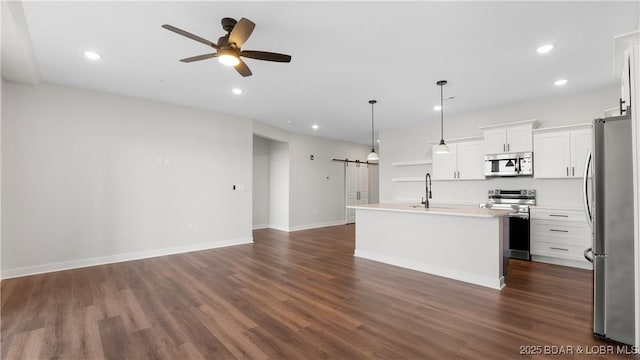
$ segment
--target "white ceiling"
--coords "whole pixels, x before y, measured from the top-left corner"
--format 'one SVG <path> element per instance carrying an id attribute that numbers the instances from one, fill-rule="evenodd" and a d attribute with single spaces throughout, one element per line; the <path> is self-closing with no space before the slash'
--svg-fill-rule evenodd
<path id="1" fill-rule="evenodd" d="M 294 132 L 311 134 L 367 144 L 370 140 L 370 99 L 376 99 L 376 128 L 390 128 L 439 120 L 439 114 L 431 108 L 440 101 L 436 80 L 446 79 L 445 96 L 456 96 L 445 104 L 445 117 L 516 102 L 540 100 L 601 89 L 616 84 L 612 74 L 613 36 L 637 29 L 640 6 L 638 2 L 293 2 L 200 1 L 196 2 L 47 2 L 23 2 L 24 13 L 41 77 L 44 82 L 63 84 L 191 106 L 255 119 Z M 220 25 L 221 17 L 248 18 L 256 23 L 256 29 L 242 49 L 279 52 L 293 55 L 290 65 L 246 59 L 254 75 L 246 79 L 213 59 L 187 64 L 177 61 L 182 58 L 210 52 L 206 46 L 163 29 L 162 24 L 170 24 L 216 42 L 224 33 Z M 101 61 L 90 63 L 82 55 L 89 48 L 103 54 Z M 550 42 L 557 46 L 550 54 L 543 56 L 534 52 L 538 46 Z M 564 77 L 570 82 L 562 88 L 554 87 L 553 81 Z M 232 87 L 241 87 L 245 92 L 240 97 L 231 93 Z M 319 131 L 310 130 L 313 123 L 319 124 Z"/>

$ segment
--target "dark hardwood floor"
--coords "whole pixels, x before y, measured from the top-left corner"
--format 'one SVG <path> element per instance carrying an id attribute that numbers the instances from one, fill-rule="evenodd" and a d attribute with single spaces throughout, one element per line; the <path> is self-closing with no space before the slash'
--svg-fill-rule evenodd
<path id="1" fill-rule="evenodd" d="M 68 359 L 128 358 L 145 359 L 267 359 L 369 359 L 373 358 L 410 359 L 610 358 L 610 352 L 592 346 L 609 344 L 594 339 L 591 334 L 592 302 L 592 272 L 538 263 L 511 261 L 506 289 L 498 291 L 353 257 L 354 225 L 325 228 L 288 233 L 268 229 L 255 231 L 253 244 L 148 259 L 5 280 L 1 284 L 1 354 L 3 359 L 63 358 Z M 550 352 L 571 349 L 575 355 L 579 345 L 591 355 L 545 356 L 545 345 Z"/>

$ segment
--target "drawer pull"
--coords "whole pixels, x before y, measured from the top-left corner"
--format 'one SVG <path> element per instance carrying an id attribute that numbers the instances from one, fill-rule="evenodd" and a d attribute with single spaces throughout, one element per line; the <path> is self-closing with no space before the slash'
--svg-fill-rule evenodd
<path id="1" fill-rule="evenodd" d="M 554 217 L 569 217 L 569 215 L 555 214 L 549 214 L 549 216 Z"/>
<path id="2" fill-rule="evenodd" d="M 550 247 L 550 249 L 556 250 L 569 251 L 569 249 L 563 248 L 554 247 Z"/>
<path id="3" fill-rule="evenodd" d="M 567 233 L 570 231 L 566 230 L 553 229 L 549 229 L 549 231 L 554 232 L 560 232 Z"/>

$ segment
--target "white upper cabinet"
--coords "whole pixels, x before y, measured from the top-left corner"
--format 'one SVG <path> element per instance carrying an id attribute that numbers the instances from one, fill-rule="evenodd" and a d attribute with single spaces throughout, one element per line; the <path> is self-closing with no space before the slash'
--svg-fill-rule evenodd
<path id="1" fill-rule="evenodd" d="M 640 31 L 634 31 L 629 33 L 619 35 L 614 37 L 614 74 L 621 79 L 620 84 L 621 88 L 620 103 L 618 115 L 622 115 L 628 106 L 632 106 L 633 99 L 632 95 L 634 91 L 633 84 L 636 77 L 637 69 L 634 69 L 634 65 L 638 63 L 634 54 L 637 50 L 640 39 Z"/>
<path id="2" fill-rule="evenodd" d="M 530 152 L 533 150 L 532 143 L 532 125 L 520 125 L 506 128 L 506 132 L 507 136 L 506 140 L 507 148 L 507 152 Z"/>
<path id="3" fill-rule="evenodd" d="M 630 63 L 631 59 L 629 50 L 625 51 L 623 70 L 621 76 L 621 88 L 620 111 L 621 116 L 625 110 L 626 111 L 627 106 L 630 106 L 630 68 Z"/>
<path id="4" fill-rule="evenodd" d="M 556 133 L 543 133 L 534 135 L 534 178 L 556 178 L 569 176 L 569 168 L 571 159 L 570 146 L 570 136 L 569 132 L 560 132 Z"/>
<path id="5" fill-rule="evenodd" d="M 482 152 L 483 146 L 483 141 L 471 141 L 449 144 L 450 153 L 446 154 L 435 154 L 436 144 L 433 148 L 433 180 L 460 180 L 485 179 L 484 174 L 484 156 Z"/>
<path id="6" fill-rule="evenodd" d="M 572 177 L 583 177 L 585 168 L 588 151 L 592 149 L 593 138 L 592 131 L 591 128 L 579 130 L 571 131 L 571 155 Z"/>
<path id="7" fill-rule="evenodd" d="M 457 161 L 458 179 L 465 180 L 478 179 L 485 180 L 484 171 L 484 156 L 482 152 L 484 144 L 484 141 L 475 141 L 473 142 L 466 142 L 458 143 L 457 156 Z"/>
<path id="8" fill-rule="evenodd" d="M 506 129 L 502 128 L 497 129 L 490 129 L 484 131 L 485 146 L 484 154 L 494 154 L 506 152 L 506 144 L 507 142 Z"/>
<path id="9" fill-rule="evenodd" d="M 534 178 L 581 178 L 583 175 L 586 158 L 588 152 L 591 148 L 592 138 L 592 130 L 589 128 L 582 129 L 546 132 L 540 132 L 533 135 L 534 143 Z"/>
<path id="10" fill-rule="evenodd" d="M 433 145 L 433 172 L 432 176 L 433 180 L 452 180 L 456 178 L 457 164 L 457 144 L 448 144 L 450 152 L 446 154 L 438 154 L 434 151 L 436 151 L 437 145 Z"/>
<path id="11" fill-rule="evenodd" d="M 532 131 L 534 126 L 537 125 L 537 120 L 528 120 L 515 123 L 486 126 L 480 127 L 484 132 L 484 144 L 485 142 L 484 154 L 497 154 L 523 152 L 531 152 L 533 148 L 532 141 Z"/>

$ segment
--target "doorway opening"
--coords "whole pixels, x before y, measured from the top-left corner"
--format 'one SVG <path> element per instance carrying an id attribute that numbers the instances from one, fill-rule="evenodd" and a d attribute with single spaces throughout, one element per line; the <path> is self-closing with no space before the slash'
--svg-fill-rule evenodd
<path id="1" fill-rule="evenodd" d="M 253 140 L 253 176 L 252 223 L 253 229 L 271 228 L 284 231 L 289 231 L 289 174 L 290 168 L 289 143 L 254 135 Z"/>

